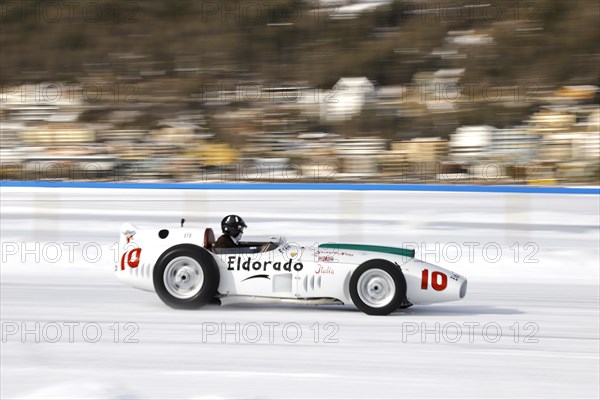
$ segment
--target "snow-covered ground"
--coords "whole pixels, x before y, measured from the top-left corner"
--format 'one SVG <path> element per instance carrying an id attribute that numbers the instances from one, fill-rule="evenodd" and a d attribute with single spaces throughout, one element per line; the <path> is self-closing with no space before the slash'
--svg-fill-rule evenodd
<path id="1" fill-rule="evenodd" d="M 182 190 L 40 189 L 1 187 L 1 232 L 2 248 L 0 275 L 0 317 L 2 324 L 0 398 L 325 398 L 412 398 L 416 397 L 485 398 L 599 398 L 600 306 L 600 197 L 593 195 L 389 192 Z M 369 317 L 348 306 L 309 307 L 243 305 L 223 307 L 210 306 L 193 312 L 170 310 L 153 294 L 125 287 L 113 277 L 115 243 L 121 222 L 129 221 L 141 226 L 176 226 L 184 216 L 187 225 L 210 226 L 217 230 L 221 218 L 228 213 L 242 214 L 249 226 L 248 235 L 283 235 L 298 243 L 337 241 L 415 247 L 419 257 L 469 277 L 468 296 L 460 302 L 411 308 L 386 317 Z"/>

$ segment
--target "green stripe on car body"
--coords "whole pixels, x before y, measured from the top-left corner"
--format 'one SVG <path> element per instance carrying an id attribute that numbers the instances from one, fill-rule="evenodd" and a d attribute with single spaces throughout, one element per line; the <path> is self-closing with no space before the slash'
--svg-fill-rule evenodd
<path id="1" fill-rule="evenodd" d="M 329 243 L 318 245 L 319 248 L 330 249 L 335 249 L 354 250 L 376 252 L 392 254 L 414 258 L 415 254 L 415 249 L 409 249 L 390 247 L 369 245 L 353 244 Z"/>

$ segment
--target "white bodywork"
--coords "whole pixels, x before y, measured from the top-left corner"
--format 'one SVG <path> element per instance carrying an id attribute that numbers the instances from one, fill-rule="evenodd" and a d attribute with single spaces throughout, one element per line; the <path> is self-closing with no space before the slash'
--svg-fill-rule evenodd
<path id="1" fill-rule="evenodd" d="M 382 259 L 398 265 L 406 280 L 406 300 L 412 304 L 428 304 L 459 300 L 465 296 L 467 282 L 466 278 L 435 265 L 418 260 L 406 255 L 388 253 L 395 248 L 373 246 L 332 244 L 322 245 L 303 245 L 291 242 L 282 237 L 262 241 L 275 243 L 277 247 L 272 251 L 252 253 L 220 254 L 211 253 L 218 264 L 220 279 L 218 293 L 222 303 L 241 301 L 271 301 L 275 302 L 298 301 L 314 304 L 329 304 L 336 303 L 353 304 L 349 290 L 350 279 L 355 269 L 367 260 Z M 182 227 L 178 228 L 140 230 L 131 224 L 124 224 L 121 231 L 130 235 L 122 234 L 119 247 L 119 263 L 115 267 L 117 277 L 126 284 L 143 290 L 154 291 L 153 270 L 156 262 L 162 254 L 173 246 L 187 244 L 203 247 L 204 229 Z M 167 230 L 169 234 L 163 238 L 159 237 L 159 231 L 163 236 Z M 336 245 L 340 248 L 323 248 Z M 259 251 L 255 246 L 251 251 Z"/>

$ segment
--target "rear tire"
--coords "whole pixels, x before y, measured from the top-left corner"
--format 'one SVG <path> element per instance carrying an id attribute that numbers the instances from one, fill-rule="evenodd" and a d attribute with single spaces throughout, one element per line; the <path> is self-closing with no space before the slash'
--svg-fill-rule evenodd
<path id="1" fill-rule="evenodd" d="M 159 259 L 154 267 L 153 276 L 154 287 L 159 298 L 170 307 L 178 309 L 197 309 L 209 303 L 217 294 L 220 278 L 218 267 L 216 262 L 210 253 L 204 249 L 194 245 L 180 245 L 167 250 Z"/>
<path id="2" fill-rule="evenodd" d="M 350 293 L 352 301 L 358 309 L 369 315 L 387 315 L 398 309 L 405 300 L 406 286 L 405 280 L 400 267 L 386 260 L 370 260 L 360 265 L 354 272 L 350 280 Z"/>

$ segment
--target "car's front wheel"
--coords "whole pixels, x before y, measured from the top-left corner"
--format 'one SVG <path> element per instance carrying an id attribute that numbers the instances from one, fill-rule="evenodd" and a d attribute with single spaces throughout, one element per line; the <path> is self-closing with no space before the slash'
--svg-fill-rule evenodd
<path id="1" fill-rule="evenodd" d="M 171 307 L 179 309 L 197 309 L 209 303 L 216 296 L 219 283 L 219 274 L 218 267 L 213 257 L 205 250 L 197 246 L 183 245 L 168 249 L 160 258 L 154 268 L 153 279 L 156 292 L 163 302 Z"/>
<path id="2" fill-rule="evenodd" d="M 399 308 L 405 299 L 406 285 L 404 277 L 399 267 L 391 262 L 384 260 L 370 260 L 360 265 L 354 272 L 350 280 L 350 294 L 353 302 L 358 309 L 370 315 L 387 315 Z"/>

